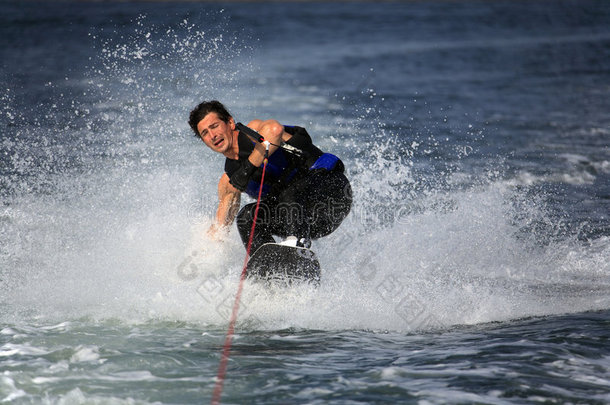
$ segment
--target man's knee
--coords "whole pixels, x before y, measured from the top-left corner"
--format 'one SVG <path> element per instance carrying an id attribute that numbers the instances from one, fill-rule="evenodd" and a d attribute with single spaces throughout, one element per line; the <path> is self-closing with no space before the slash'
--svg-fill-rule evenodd
<path id="1" fill-rule="evenodd" d="M 248 204 L 241 208 L 236 217 L 235 221 L 239 232 L 242 237 L 245 235 L 249 234 L 250 229 L 253 219 L 254 204 Z"/>
<path id="2" fill-rule="evenodd" d="M 243 226 L 251 226 L 252 222 L 253 222 L 256 208 L 256 203 L 248 204 L 241 208 L 236 217 L 236 220 L 238 227 Z M 257 215 L 257 225 L 266 225 L 271 217 L 271 207 L 263 202 L 260 203 Z"/>
<path id="3" fill-rule="evenodd" d="M 236 217 L 236 221 L 238 222 L 251 221 L 252 216 L 251 212 L 252 210 L 251 208 L 252 204 L 248 204 L 241 208 L 238 213 Z"/>

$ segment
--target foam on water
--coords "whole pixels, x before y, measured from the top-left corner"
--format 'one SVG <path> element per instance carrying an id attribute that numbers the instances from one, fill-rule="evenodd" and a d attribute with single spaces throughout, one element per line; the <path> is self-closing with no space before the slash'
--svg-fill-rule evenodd
<path id="1" fill-rule="evenodd" d="M 33 142 L 27 126 L 18 128 L 13 140 L 5 140 L 2 147 L 12 159 L 1 211 L 1 243 L 3 322 L 18 323 L 24 319 L 48 321 L 88 317 L 135 322 L 151 320 L 179 320 L 223 326 L 230 312 L 245 254 L 235 230 L 222 243 L 209 240 L 205 234 L 216 204 L 216 183 L 222 169 L 222 159 L 213 156 L 190 134 L 186 124 L 187 113 L 202 97 L 225 99 L 249 117 L 252 113 L 236 83 L 255 82 L 246 49 L 236 39 L 202 33 L 187 21 L 163 30 L 139 18 L 132 38 L 119 40 L 91 38 L 100 48 L 100 59 L 83 80 L 71 85 L 84 89 L 95 102 L 86 108 L 77 104 L 62 127 L 63 142 L 56 128 L 38 126 L 44 137 Z M 521 317 L 610 307 L 609 265 L 610 239 L 602 238 L 584 243 L 561 233 L 561 222 L 547 214 L 540 199 L 529 200 L 521 185 L 493 174 L 457 187 L 448 187 L 461 173 L 430 172 L 427 177 L 418 172 L 416 159 L 435 154 L 433 149 L 420 150 L 417 142 L 406 141 L 377 122 L 364 131 L 365 111 L 361 121 L 335 117 L 341 128 L 319 144 L 342 153 L 353 184 L 355 205 L 339 231 L 314 244 L 324 269 L 321 287 L 303 286 L 288 290 L 270 290 L 251 283 L 246 283 L 239 321 L 244 328 L 366 329 L 407 331 L 502 320 Z M 313 91 L 311 98 L 300 98 L 301 108 L 307 110 L 321 103 L 337 104 Z M 70 361 L 97 361 L 96 348 L 80 347 Z M 266 102 L 271 106 L 285 102 L 286 93 L 279 91 Z M 590 172 L 579 172 L 577 181 L 591 183 Z M 65 401 L 79 400 L 83 394 L 74 390 Z M 333 125 L 315 122 L 318 133 Z M 61 169 L 46 171 L 61 159 Z M 6 110 L 6 116 L 14 120 L 17 112 Z M 580 161 L 577 156 L 565 156 L 568 162 Z M 273 109 L 262 102 L 257 109 Z M 229 63 L 239 56 L 240 64 Z"/>

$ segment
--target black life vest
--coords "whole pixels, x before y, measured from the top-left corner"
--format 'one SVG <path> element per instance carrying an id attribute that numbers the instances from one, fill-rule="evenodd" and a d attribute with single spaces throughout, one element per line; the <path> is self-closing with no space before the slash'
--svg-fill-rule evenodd
<path id="1" fill-rule="evenodd" d="M 306 176 L 310 167 L 324 153 L 313 144 L 311 138 L 304 128 L 296 126 L 284 126 L 284 130 L 293 136 L 286 143 L 303 151 L 303 156 L 298 156 L 292 153 L 287 152 L 281 148 L 277 149 L 274 153 L 269 156 L 265 174 L 265 178 L 261 194 L 266 197 L 278 194 L 289 184 L 296 179 Z M 238 160 L 226 158 L 224 171 L 230 178 L 233 174 L 250 155 L 254 148 L 254 141 L 240 131 L 238 139 L 239 156 Z M 262 164 L 250 177 L 245 192 L 253 198 L 257 198 L 262 174 Z"/>

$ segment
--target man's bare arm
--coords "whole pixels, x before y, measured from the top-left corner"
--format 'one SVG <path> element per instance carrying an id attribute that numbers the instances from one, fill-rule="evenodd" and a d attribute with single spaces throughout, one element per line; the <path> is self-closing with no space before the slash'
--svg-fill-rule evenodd
<path id="1" fill-rule="evenodd" d="M 218 190 L 219 204 L 217 209 L 215 222 L 209 229 L 208 233 L 211 237 L 216 238 L 220 237 L 219 231 L 226 231 L 229 226 L 233 223 L 240 205 L 241 195 L 240 191 L 238 190 L 229 183 L 229 178 L 225 172 L 218 183 Z"/>

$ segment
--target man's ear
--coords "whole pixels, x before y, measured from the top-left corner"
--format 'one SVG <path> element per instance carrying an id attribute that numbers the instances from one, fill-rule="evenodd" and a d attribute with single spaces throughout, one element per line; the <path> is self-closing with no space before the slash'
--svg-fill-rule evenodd
<path id="1" fill-rule="evenodd" d="M 229 121 L 229 122 L 231 130 L 235 130 L 236 128 L 235 121 L 232 116 L 231 118 L 230 116 Z"/>

